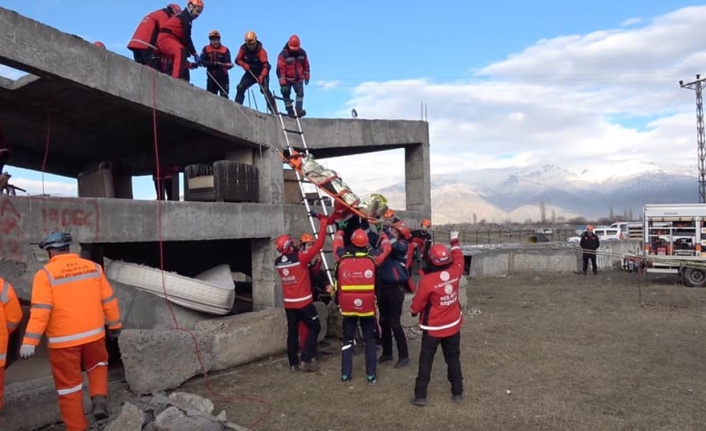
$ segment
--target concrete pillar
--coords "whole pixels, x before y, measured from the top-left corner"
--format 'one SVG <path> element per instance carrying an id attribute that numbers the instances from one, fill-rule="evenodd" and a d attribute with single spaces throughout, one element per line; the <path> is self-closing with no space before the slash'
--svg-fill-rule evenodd
<path id="1" fill-rule="evenodd" d="M 284 202 L 283 189 L 284 180 L 283 173 L 283 166 L 281 158 L 275 153 L 264 148 L 253 152 L 254 165 L 258 168 L 259 182 L 258 203 L 282 204 Z"/>
<path id="2" fill-rule="evenodd" d="M 115 198 L 115 192 L 112 171 L 108 168 L 104 168 L 96 170 L 83 172 L 80 172 L 77 178 L 78 184 L 78 197 L 92 197 Z"/>
<path id="3" fill-rule="evenodd" d="M 132 178 L 131 174 L 119 175 L 114 174 L 113 176 L 114 194 L 116 198 L 131 199 L 133 198 Z"/>
<path id="4" fill-rule="evenodd" d="M 241 148 L 233 149 L 229 150 L 226 154 L 226 160 L 234 161 L 240 163 L 252 165 L 254 164 L 254 160 L 253 149 L 248 147 Z"/>
<path id="5" fill-rule="evenodd" d="M 274 261 L 277 256 L 276 251 L 270 238 L 263 239 L 251 239 L 251 245 L 253 308 L 255 310 L 260 310 L 273 307 L 281 307 L 283 303 L 280 280 L 274 269 Z"/>
<path id="6" fill-rule="evenodd" d="M 429 142 L 419 144 L 405 146 L 405 180 L 406 202 L 406 209 L 410 211 L 418 211 L 426 215 L 431 215 L 430 176 L 430 159 Z"/>

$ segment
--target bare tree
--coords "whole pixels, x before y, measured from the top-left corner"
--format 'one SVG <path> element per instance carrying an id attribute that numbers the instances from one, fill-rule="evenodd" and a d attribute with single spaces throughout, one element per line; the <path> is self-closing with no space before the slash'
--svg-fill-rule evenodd
<path id="1" fill-rule="evenodd" d="M 475 213 L 473 213 L 472 216 L 473 223 L 474 225 L 477 224 L 477 214 Z"/>
<path id="2" fill-rule="evenodd" d="M 612 223 L 615 219 L 614 209 L 613 206 L 610 206 L 609 209 L 609 218 L 611 222 Z"/>
<path id="3" fill-rule="evenodd" d="M 555 209 L 552 209 L 551 214 L 551 222 L 553 225 L 556 224 L 557 219 L 556 214 L 556 213 Z"/>
<path id="4" fill-rule="evenodd" d="M 543 224 L 547 223 L 546 222 L 546 208 L 544 200 L 539 202 L 540 216 L 540 222 Z"/>

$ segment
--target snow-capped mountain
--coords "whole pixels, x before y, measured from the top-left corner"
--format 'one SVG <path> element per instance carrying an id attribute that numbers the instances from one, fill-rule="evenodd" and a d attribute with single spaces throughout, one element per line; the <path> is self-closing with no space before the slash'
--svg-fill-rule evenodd
<path id="1" fill-rule="evenodd" d="M 653 203 L 683 203 L 698 202 L 698 183 L 696 173 L 675 169 L 661 169 L 630 176 L 618 176 L 598 182 L 587 180 L 586 172 L 576 173 L 550 164 L 538 167 L 523 169 L 485 169 L 431 177 L 433 217 L 437 223 L 478 221 L 499 222 L 511 221 L 516 222 L 539 221 L 542 204 L 546 220 L 570 219 L 581 216 L 590 219 L 608 217 L 611 211 L 617 216 L 630 212 L 638 218 L 644 204 Z M 379 191 L 389 199 L 392 207 L 404 207 L 404 184 L 396 184 Z"/>

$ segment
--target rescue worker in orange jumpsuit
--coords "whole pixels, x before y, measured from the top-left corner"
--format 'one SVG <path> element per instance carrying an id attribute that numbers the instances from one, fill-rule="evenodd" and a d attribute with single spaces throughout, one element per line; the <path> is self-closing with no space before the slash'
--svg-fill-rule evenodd
<path id="1" fill-rule="evenodd" d="M 5 368 L 8 352 L 8 347 L 9 337 L 17 328 L 22 318 L 22 310 L 14 289 L 12 285 L 0 277 L 0 410 L 2 410 L 4 393 Z"/>
<path id="2" fill-rule="evenodd" d="M 189 69 L 191 66 L 188 61 L 189 54 L 194 57 L 195 65 L 199 65 L 199 59 L 191 37 L 192 31 L 192 22 L 202 13 L 204 6 L 203 0 L 188 0 L 187 7 L 181 12 L 169 18 L 164 25 L 159 31 L 157 42 L 157 46 L 161 54 L 167 62 L 173 63 L 171 76 L 188 81 L 189 77 Z"/>
<path id="3" fill-rule="evenodd" d="M 260 91 L 265 95 L 268 111 L 274 114 L 278 113 L 277 112 L 276 100 L 269 89 L 269 75 L 271 67 L 269 62 L 267 53 L 260 41 L 258 41 L 256 33 L 252 31 L 248 31 L 244 37 L 244 42 L 239 49 L 235 62 L 244 69 L 244 73 L 237 87 L 237 92 L 235 98 L 235 102 L 242 105 L 245 97 L 245 93 L 253 84 L 258 83 L 260 87 Z"/>
<path id="4" fill-rule="evenodd" d="M 292 117 L 302 117 L 306 115 L 306 111 L 303 108 L 304 85 L 308 85 L 310 78 L 310 66 L 307 54 L 305 50 L 301 48 L 300 38 L 296 35 L 291 35 L 278 57 L 277 66 L 277 74 L 279 81 L 281 94 L 285 101 L 285 105 L 288 115 Z M 292 105 L 291 92 L 293 88 L 296 95 L 296 100 L 294 109 Z"/>
<path id="5" fill-rule="evenodd" d="M 376 268 L 382 264 L 389 254 L 391 249 L 389 240 L 386 234 L 382 234 L 382 249 L 371 249 L 368 235 L 363 229 L 356 229 L 352 234 L 350 240 L 354 250 L 348 251 L 344 243 L 344 230 L 337 230 L 333 244 L 334 257 L 337 262 L 336 270 L 337 278 L 337 293 L 336 298 L 343 318 L 342 325 L 343 334 L 342 351 L 341 382 L 346 385 L 350 383 L 352 376 L 352 361 L 356 327 L 360 323 L 365 345 L 365 364 L 368 384 L 375 384 L 377 380 L 376 345 L 376 299 L 375 290 Z"/>
<path id="6" fill-rule="evenodd" d="M 87 372 L 92 403 L 91 413 L 96 420 L 107 418 L 108 372 L 108 354 L 105 344 L 106 333 L 104 325 L 108 325 L 108 336 L 115 341 L 120 333 L 121 325 L 118 301 L 100 266 L 68 251 L 72 240 L 71 234 L 63 232 L 51 232 L 38 245 L 49 254 L 49 262 L 35 274 L 32 288 L 30 317 L 20 350 L 20 357 L 27 358 L 32 356 L 45 331 L 48 339 L 49 357 L 57 393 L 61 415 L 68 431 L 85 431 L 88 425 L 83 408 L 83 389 L 82 364 Z"/>
<path id="7" fill-rule="evenodd" d="M 460 361 L 460 331 L 463 324 L 463 315 L 459 299 L 459 282 L 463 276 L 464 260 L 458 239 L 458 232 L 450 232 L 451 251 L 444 244 L 433 244 L 429 250 L 430 266 L 426 269 L 410 307 L 411 316 L 419 315 L 419 328 L 423 330 L 422 335 L 418 374 L 415 386 L 412 404 L 419 406 L 426 406 L 427 388 L 431 374 L 434 356 L 440 344 L 447 367 L 447 379 L 451 384 L 452 401 L 459 402 L 463 401 L 463 379 Z"/>
<path id="8" fill-rule="evenodd" d="M 295 240 L 290 234 L 280 235 L 275 242 L 275 246 L 280 255 L 274 262 L 282 283 L 284 304 L 287 320 L 287 352 L 290 368 L 293 372 L 298 368 L 303 371 L 315 372 L 319 370 L 318 364 L 312 361 L 321 326 L 317 312 L 313 304 L 312 288 L 309 264 L 322 248 L 326 237 L 326 228 L 328 224 L 328 218 L 320 214 L 313 213 L 319 219 L 320 225 L 317 241 L 307 250 L 297 250 L 295 246 Z M 308 326 L 308 335 L 305 344 L 302 348 L 301 361 L 298 355 L 299 345 L 298 334 L 300 321 Z"/>
<path id="9" fill-rule="evenodd" d="M 231 60 L 231 54 L 229 50 L 226 46 L 221 44 L 221 33 L 217 30 L 212 30 L 209 34 L 209 45 L 204 46 L 200 58 L 200 64 L 207 68 L 207 91 L 216 94 L 220 94 L 222 97 L 229 98 L 229 77 L 228 70 L 235 67 Z"/>
<path id="10" fill-rule="evenodd" d="M 145 16 L 139 24 L 135 32 L 127 46 L 133 53 L 135 61 L 139 63 L 156 69 L 161 71 L 161 63 L 159 59 L 159 52 L 156 45 L 160 29 L 164 26 L 169 18 L 182 12 L 181 7 L 176 4 L 169 4 L 165 8 L 154 11 Z"/>

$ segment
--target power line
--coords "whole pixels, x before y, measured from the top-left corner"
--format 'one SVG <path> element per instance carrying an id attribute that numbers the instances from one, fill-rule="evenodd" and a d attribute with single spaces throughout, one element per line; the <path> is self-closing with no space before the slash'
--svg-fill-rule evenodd
<path id="1" fill-rule="evenodd" d="M 683 88 L 694 90 L 696 94 L 696 107 L 697 129 L 698 164 L 699 186 L 699 193 L 700 203 L 706 203 L 706 155 L 704 129 L 703 106 L 702 90 L 706 87 L 706 77 L 701 79 L 700 74 L 696 74 L 696 80 L 685 84 L 681 79 L 678 84 Z"/>

